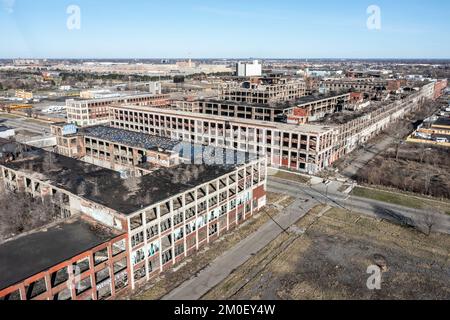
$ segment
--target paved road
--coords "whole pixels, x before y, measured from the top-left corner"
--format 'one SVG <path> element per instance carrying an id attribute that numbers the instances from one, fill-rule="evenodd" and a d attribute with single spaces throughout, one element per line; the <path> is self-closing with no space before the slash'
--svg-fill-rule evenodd
<path id="1" fill-rule="evenodd" d="M 207 268 L 203 270 L 196 276 L 185 282 L 162 299 L 165 300 L 198 300 L 225 279 L 237 268 L 243 264 L 256 253 L 276 238 L 306 214 L 311 208 L 320 203 L 346 209 L 373 217 L 399 222 L 400 221 L 412 225 L 423 225 L 425 216 L 429 215 L 434 222 L 433 231 L 450 234 L 450 216 L 438 213 L 413 209 L 368 199 L 350 196 L 334 191 L 327 194 L 321 190 L 322 186 L 311 187 L 298 183 L 271 177 L 268 183 L 268 190 L 293 196 L 296 200 L 285 212 L 275 217 L 276 223 L 271 220 L 253 234 L 245 239 L 212 262 Z"/>
<path id="2" fill-rule="evenodd" d="M 2 114 L 0 114 L 0 118 L 1 124 L 15 128 L 28 130 L 33 132 L 42 134 L 49 133 L 50 133 L 50 125 L 45 123 L 39 124 L 41 123 L 35 122 L 30 122 L 29 119 L 23 118 L 2 118 Z"/>
<path id="3" fill-rule="evenodd" d="M 226 252 L 211 263 L 207 268 L 203 270 L 195 277 L 185 282 L 180 286 L 164 297 L 163 300 L 198 300 L 209 291 L 229 276 L 233 271 L 244 263 L 263 248 L 300 219 L 313 207 L 318 204 L 315 200 L 306 202 L 297 196 L 297 200 L 283 213 L 274 218 L 277 223 L 271 220 L 250 236 L 241 241 L 240 243 Z"/>
<path id="4" fill-rule="evenodd" d="M 361 213 L 376 218 L 382 218 L 390 221 L 401 222 L 414 226 L 426 228 L 428 223 L 431 221 L 433 225 L 432 230 L 435 232 L 450 234 L 450 216 L 428 210 L 420 210 L 364 198 L 346 195 L 342 193 L 329 191 L 328 195 L 323 190 L 323 186 L 315 186 L 311 187 L 298 183 L 271 177 L 268 183 L 268 190 L 274 192 L 286 194 L 304 199 L 309 198 L 334 207 L 342 208 Z"/>
<path id="5" fill-rule="evenodd" d="M 360 169 L 366 166 L 368 162 L 372 160 L 378 154 L 388 148 L 390 144 L 394 143 L 395 139 L 390 136 L 388 136 L 373 145 L 367 146 L 365 150 L 360 150 L 355 152 L 356 158 L 350 162 L 350 163 L 345 169 L 341 171 L 341 174 L 346 177 L 352 179 Z"/>

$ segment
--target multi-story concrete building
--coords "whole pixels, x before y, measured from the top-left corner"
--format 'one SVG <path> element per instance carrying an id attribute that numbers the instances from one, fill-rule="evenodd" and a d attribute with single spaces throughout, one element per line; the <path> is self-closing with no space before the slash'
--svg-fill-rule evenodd
<path id="1" fill-rule="evenodd" d="M 50 228 L 48 236 L 38 233 L 33 236 L 13 239 L 10 246 L 0 245 L 0 260 L 21 257 L 16 263 L 25 271 L 19 274 L 7 272 L 2 268 L 14 266 L 14 260 L 0 266 L 0 297 L 10 298 L 12 293 L 22 299 L 84 299 L 115 298 L 116 285 L 120 284 L 119 290 L 133 289 L 138 285 L 154 278 L 184 260 L 198 250 L 251 217 L 266 204 L 266 162 L 264 158 L 255 158 L 247 153 L 232 152 L 231 163 L 226 161 L 222 164 L 184 164 L 160 168 L 138 177 L 125 177 L 118 172 L 114 171 L 71 158 L 5 140 L 1 142 L 1 153 L 3 157 L 0 163 L 1 178 L 6 188 L 26 193 L 36 197 L 45 197 L 64 211 L 67 218 L 81 216 L 111 230 L 99 241 L 96 229 L 89 233 L 79 220 L 74 228 L 62 226 L 56 230 Z M 59 283 L 53 283 L 53 275 L 67 268 L 69 279 Z M 28 287 L 37 281 L 45 287 L 30 295 Z M 73 268 L 82 259 L 88 267 L 73 275 Z M 75 289 L 66 290 L 65 283 L 75 280 Z M 42 252 L 49 240 L 54 242 L 48 252 Z M 86 235 L 86 241 L 77 241 L 79 233 Z M 32 256 L 27 257 L 27 251 L 39 248 Z M 228 153 L 216 155 L 216 160 Z M 33 245 L 27 241 L 37 241 Z M 21 265 L 27 263 L 27 267 Z"/>
<path id="2" fill-rule="evenodd" d="M 54 125 L 51 130 L 56 132 L 57 143 L 56 150 L 59 154 L 76 158 L 89 163 L 131 175 L 140 176 L 151 173 L 162 167 L 168 168 L 176 166 L 182 163 L 197 163 L 218 164 L 238 161 L 242 162 L 245 158 L 245 154 L 231 149 L 225 149 L 217 147 L 191 143 L 153 135 L 100 125 L 96 126 L 81 128 L 73 132 L 69 131 L 65 135 L 59 129 L 62 125 Z M 248 155 L 252 158 L 256 155 Z"/>
<path id="3" fill-rule="evenodd" d="M 320 87 L 327 91 L 338 92 L 343 91 L 348 92 L 349 90 L 353 90 L 363 92 L 372 92 L 382 90 L 386 90 L 388 86 L 388 81 L 381 79 L 351 79 L 345 78 L 347 79 L 333 79 L 325 80 L 320 82 Z"/>
<path id="4" fill-rule="evenodd" d="M 267 156 L 269 164 L 273 166 L 281 166 L 305 172 L 315 173 L 330 165 L 331 154 L 335 129 L 329 126 L 309 125 L 298 126 L 279 123 L 218 116 L 211 117 L 210 115 L 170 110 L 163 110 L 155 108 L 128 106 L 113 106 L 111 110 L 111 126 L 118 128 L 200 144 L 229 148 Z"/>
<path id="5" fill-rule="evenodd" d="M 127 243 L 128 239 L 126 233 L 102 226 L 94 220 L 84 216 L 77 216 L 48 227 L 48 226 L 11 240 L 0 245 L 0 300 L 101 300 L 113 297 L 127 289 L 130 277 L 130 270 L 128 260 Z"/>
<path id="6" fill-rule="evenodd" d="M 200 112 L 201 109 L 200 104 L 201 100 L 197 98 L 189 97 L 191 98 L 179 99 L 173 99 L 171 102 L 171 108 L 182 111 L 195 112 Z"/>
<path id="7" fill-rule="evenodd" d="M 308 114 L 309 120 L 314 121 L 321 118 L 326 114 L 335 112 L 346 107 L 350 100 L 350 94 L 332 94 L 328 95 L 305 96 L 301 98 L 291 101 L 267 104 L 255 104 L 218 100 L 203 100 L 199 102 L 199 112 L 205 114 L 246 119 L 259 120 L 273 122 L 285 122 L 286 115 L 294 115 L 295 109 L 302 109 Z"/>
<path id="8" fill-rule="evenodd" d="M 306 85 L 304 80 L 302 79 L 274 77 L 265 77 L 261 78 L 254 78 L 249 81 L 229 83 L 221 87 L 219 94 L 219 100 L 233 101 L 246 103 L 265 104 L 294 100 L 306 95 Z"/>
<path id="9" fill-rule="evenodd" d="M 417 107 L 425 99 L 434 99 L 434 83 L 429 83 L 411 94 L 401 101 L 392 102 L 375 105 L 368 110 L 347 114 L 339 121 L 327 121 L 311 124 L 304 124 L 300 121 L 298 125 L 263 121 L 227 116 L 212 115 L 187 112 L 130 106 L 119 106 L 111 108 L 111 126 L 128 130 L 178 139 L 185 141 L 208 145 L 218 146 L 256 153 L 267 157 L 269 165 L 277 167 L 282 167 L 307 173 L 314 174 L 328 167 L 342 156 L 352 151 L 385 128 L 389 124 Z M 245 111 L 249 115 L 250 109 Z"/>
<path id="10" fill-rule="evenodd" d="M 156 107 L 167 107 L 170 103 L 169 97 L 165 95 L 142 94 L 144 95 L 138 95 L 115 97 L 103 99 L 79 100 L 70 99 L 66 101 L 67 121 L 78 125 L 79 126 L 87 126 L 105 123 L 109 123 L 109 107 L 114 104 L 128 104 L 146 106 L 146 105 Z"/>

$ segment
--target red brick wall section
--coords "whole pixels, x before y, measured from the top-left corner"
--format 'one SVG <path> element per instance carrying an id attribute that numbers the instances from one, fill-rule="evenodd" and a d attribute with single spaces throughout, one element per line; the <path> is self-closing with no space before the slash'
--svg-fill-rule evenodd
<path id="1" fill-rule="evenodd" d="M 0 299 L 20 289 L 22 300 L 27 300 L 26 295 L 25 287 L 41 279 L 45 279 L 47 290 L 43 293 L 31 299 L 34 300 L 52 300 L 54 296 L 67 288 L 70 288 L 70 282 L 74 281 L 72 276 L 73 272 L 73 265 L 78 261 L 88 258 L 90 262 L 88 270 L 84 272 L 77 278 L 82 280 L 91 277 L 91 283 L 92 287 L 88 290 L 80 295 L 76 296 L 74 286 L 72 286 L 72 297 L 76 300 L 82 300 L 91 295 L 95 300 L 97 297 L 97 292 L 96 288 L 97 284 L 95 280 L 95 273 L 107 267 L 110 267 L 110 273 L 112 293 L 112 298 L 116 295 L 115 288 L 115 282 L 113 268 L 114 262 L 121 260 L 129 255 L 127 250 L 116 256 L 112 257 L 112 244 L 123 240 L 128 241 L 128 237 L 126 234 L 117 237 L 112 240 L 85 252 L 67 261 L 61 263 L 45 271 L 35 275 L 15 285 L 0 291 Z M 68 280 L 52 288 L 50 280 L 52 273 L 67 267 L 67 269 L 69 276 Z M 97 265 L 94 265 L 94 260 L 93 256 L 95 252 L 105 249 L 108 248 L 108 260 Z M 128 279 L 130 279 L 130 267 L 128 264 L 127 267 Z M 127 290 L 127 287 L 120 290 Z M 125 247 L 128 248 L 127 242 Z"/>

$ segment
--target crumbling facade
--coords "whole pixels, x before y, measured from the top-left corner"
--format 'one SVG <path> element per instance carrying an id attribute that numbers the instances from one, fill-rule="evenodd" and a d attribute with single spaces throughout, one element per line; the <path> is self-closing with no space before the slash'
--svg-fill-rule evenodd
<path id="1" fill-rule="evenodd" d="M 309 173 L 316 173 L 330 165 L 332 154 L 335 129 L 329 126 L 311 125 L 297 126 L 280 123 L 268 122 L 218 116 L 211 117 L 207 115 L 170 110 L 164 110 L 153 108 L 142 108 L 130 106 L 113 106 L 111 110 L 111 126 L 113 127 L 195 143 L 239 150 L 261 155 L 267 157 L 269 165 L 288 168 Z"/>
<path id="2" fill-rule="evenodd" d="M 254 78 L 249 81 L 243 82 L 233 82 L 225 85 L 220 88 L 219 96 L 219 100 L 231 101 L 247 103 L 262 104 L 266 104 L 278 102 L 295 100 L 306 95 L 306 85 L 304 79 L 294 79 L 275 77 L 267 77 L 263 78 Z"/>
<path id="3" fill-rule="evenodd" d="M 1 180 L 8 189 L 23 192 L 36 197 L 46 197 L 66 210 L 66 220 L 80 216 L 89 219 L 116 234 L 100 241 L 86 244 L 74 255 L 70 249 L 62 261 L 55 261 L 55 256 L 47 252 L 53 262 L 41 270 L 38 264 L 29 270 L 31 274 L 18 278 L 6 272 L 0 272 L 0 299 L 56 299 L 111 299 L 121 292 L 129 290 L 172 268 L 201 248 L 256 214 L 266 203 L 266 191 L 267 167 L 265 158 L 257 158 L 245 153 L 232 152 L 232 157 L 222 164 L 186 164 L 158 168 L 139 177 L 124 177 L 120 173 L 71 158 L 4 140 L 2 144 Z M 45 246 L 40 240 L 63 245 L 64 249 L 54 249 L 55 253 L 79 245 L 79 237 L 62 235 L 54 239 L 48 239 L 44 234 L 37 241 L 39 247 Z M 0 259 L 14 260 L 8 258 L 12 251 L 0 243 Z M 9 242 L 18 244 L 18 256 L 25 257 L 19 252 L 28 246 L 15 241 L 28 238 L 17 238 Z M 62 269 L 64 274 L 62 282 L 54 283 L 54 277 Z M 215 160 L 226 157 L 228 153 L 220 154 L 218 150 L 213 150 Z M 39 263 L 45 257 L 38 254 L 29 264 Z M 72 271 L 81 264 L 86 266 L 73 277 Z M 38 291 L 28 288 L 39 280 Z M 204 160 L 208 155 L 199 154 Z M 85 232 L 93 232 L 89 226 Z M 78 235 L 78 229 L 70 232 Z M 74 243 L 65 247 L 69 240 Z M 73 287 L 67 285 L 73 283 Z"/>
<path id="4" fill-rule="evenodd" d="M 315 174 L 328 167 L 344 155 L 352 151 L 385 128 L 389 124 L 417 107 L 418 103 L 424 99 L 434 99 L 434 84 L 430 82 L 400 101 L 384 103 L 382 107 L 376 107 L 364 113 L 356 114 L 342 123 L 328 122 L 306 124 L 304 119 L 309 117 L 307 113 L 303 114 L 293 113 L 299 122 L 295 124 L 262 121 L 226 116 L 203 114 L 151 108 L 143 108 L 131 106 L 115 106 L 111 108 L 111 126 L 128 130 L 201 144 L 225 147 L 267 156 L 269 166 L 280 167 L 311 174 Z M 349 99 L 350 95 L 344 94 L 345 100 Z"/>

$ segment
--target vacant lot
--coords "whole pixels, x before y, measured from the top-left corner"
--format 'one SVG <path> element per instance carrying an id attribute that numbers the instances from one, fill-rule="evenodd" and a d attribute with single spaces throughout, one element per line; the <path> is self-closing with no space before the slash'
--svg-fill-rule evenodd
<path id="1" fill-rule="evenodd" d="M 390 223 L 352 214 L 342 210 L 332 209 L 323 214 L 324 210 L 319 207 L 298 222 L 298 229 L 289 235 L 283 234 L 231 275 L 228 279 L 208 293 L 204 299 L 387 299 L 450 299 L 450 263 L 449 258 L 450 236 L 435 234 L 428 237 L 420 233 Z M 372 265 L 383 266 L 381 290 L 372 291 L 367 288 L 367 268 Z M 298 230 L 306 230 L 303 235 Z"/>
<path id="2" fill-rule="evenodd" d="M 407 195 L 399 193 L 374 189 L 370 188 L 357 187 L 352 190 L 352 195 L 356 196 L 394 204 L 416 209 L 426 209 L 431 208 L 450 215 L 450 202 L 446 202 L 429 199 L 420 197 Z"/>
<path id="3" fill-rule="evenodd" d="M 278 171 L 274 176 L 274 177 L 295 182 L 306 184 L 310 182 L 310 178 L 306 177 L 307 176 L 300 175 L 293 173 L 282 171 Z"/>
<path id="4" fill-rule="evenodd" d="M 413 144 L 406 144 L 404 145 L 393 146 L 373 159 L 362 169 L 357 174 L 356 178 L 358 182 L 365 183 L 370 185 L 391 187 L 404 191 L 440 198 L 450 199 L 450 149 Z"/>

